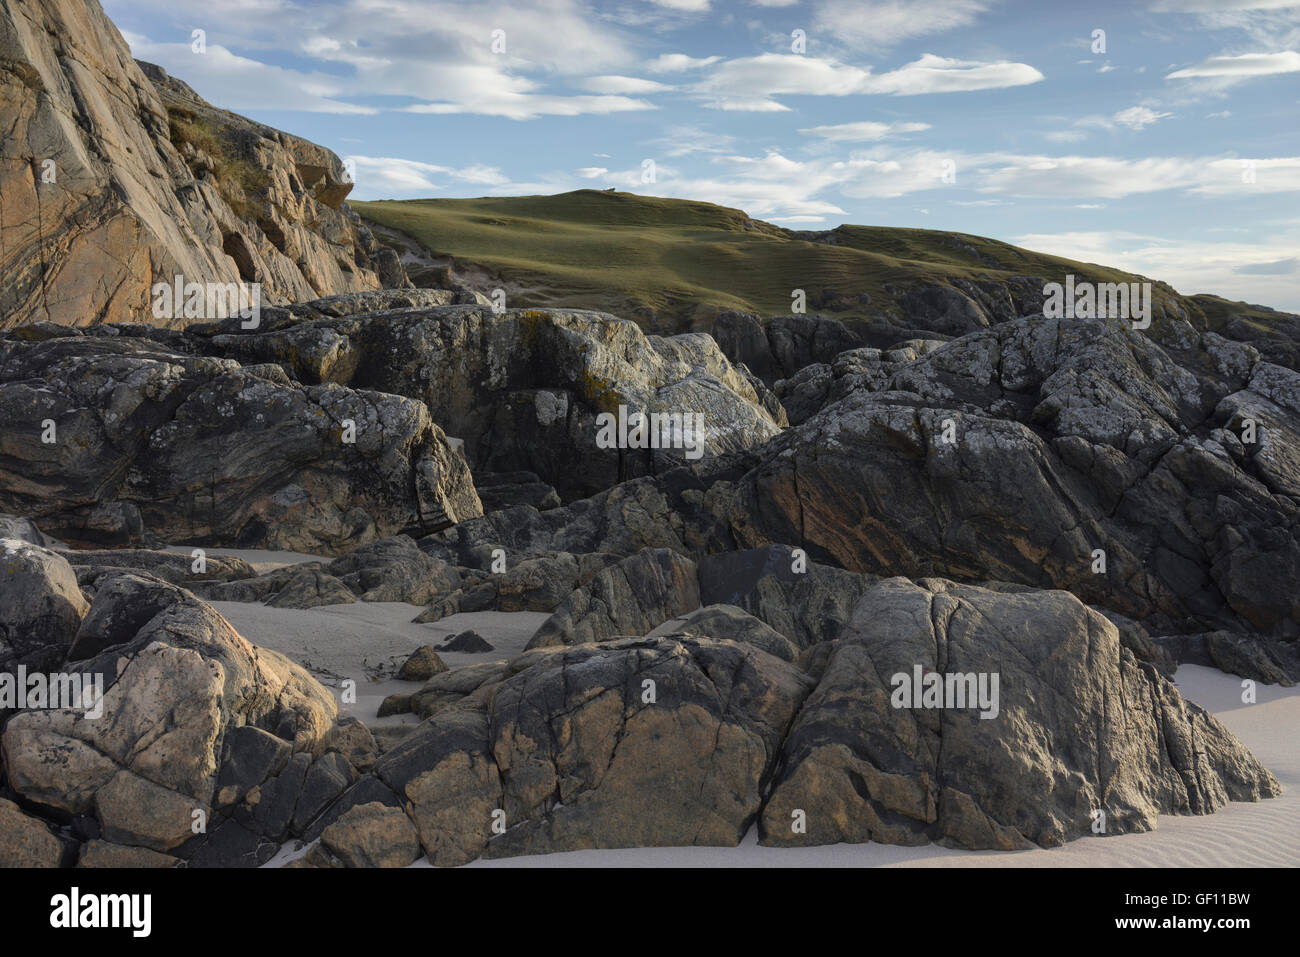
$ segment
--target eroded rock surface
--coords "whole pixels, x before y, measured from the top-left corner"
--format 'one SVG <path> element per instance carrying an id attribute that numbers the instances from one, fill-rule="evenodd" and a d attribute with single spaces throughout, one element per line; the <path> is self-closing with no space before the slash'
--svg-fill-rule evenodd
<path id="1" fill-rule="evenodd" d="M 351 189 L 341 159 L 320 146 L 209 106 L 187 86 L 153 65 L 135 63 L 124 40 L 96 1 L 26 0 L 0 4 L 0 111 L 5 117 L 0 163 L 0 328 L 41 320 L 73 325 L 120 321 L 170 324 L 152 314 L 150 286 L 180 274 L 189 282 L 260 282 L 264 302 L 290 302 L 408 282 L 393 252 L 381 247 L 341 201 Z"/>
<path id="2" fill-rule="evenodd" d="M 408 529 L 424 533 L 482 512 L 467 466 L 418 400 L 331 385 L 303 386 L 245 369 L 233 361 L 192 356 L 148 339 L 118 336 L 67 336 L 33 343 L 13 338 L 0 341 L 0 414 L 9 425 L 0 444 L 0 503 L 37 520 L 45 531 L 74 544 L 123 544 L 145 536 L 198 544 L 275 548 L 329 554 Z"/>

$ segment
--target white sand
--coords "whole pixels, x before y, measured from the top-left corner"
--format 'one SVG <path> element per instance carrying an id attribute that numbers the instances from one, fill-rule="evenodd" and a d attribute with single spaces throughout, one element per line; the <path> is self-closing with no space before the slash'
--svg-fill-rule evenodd
<path id="1" fill-rule="evenodd" d="M 223 556 L 242 559 L 248 562 L 258 574 L 264 574 L 286 565 L 308 562 L 330 562 L 332 558 L 310 554 L 284 551 L 216 548 L 207 546 L 181 545 L 170 545 L 162 549 L 164 551 L 189 555 L 196 547 L 202 547 L 209 557 Z"/>
<path id="2" fill-rule="evenodd" d="M 1175 677 L 1183 695 L 1214 713 L 1277 776 L 1285 791 L 1282 797 L 1256 803 L 1232 803 L 1210 816 L 1160 816 L 1156 830 L 1147 833 L 1084 838 L 1058 848 L 1011 852 L 953 850 L 933 845 L 913 848 L 876 844 L 791 848 L 760 848 L 753 829 L 737 848 L 649 848 L 591 851 L 473 862 L 472 867 L 682 866 L 694 867 L 918 867 L 1001 867 L 1300 866 L 1300 689 L 1258 685 L 1256 705 L 1241 704 L 1240 678 L 1199 666 L 1183 666 Z M 410 622 L 422 609 L 401 603 L 360 603 L 303 610 L 275 609 L 256 604 L 217 602 L 213 604 L 249 641 L 278 651 L 304 665 L 337 690 L 337 676 L 357 680 L 358 702 L 342 708 L 376 729 L 417 722 L 411 715 L 376 719 L 378 705 L 388 694 L 418 690 L 419 682 L 367 681 L 367 671 L 379 666 L 393 667 L 422 644 L 439 644 L 460 631 L 474 629 L 496 649 L 486 654 L 439 653 L 450 668 L 515 657 L 547 616 L 543 613 L 484 612 L 455 615 L 429 625 Z M 264 570 L 314 557 L 295 553 L 213 549 L 210 554 L 236 555 Z M 269 866 L 278 866 L 306 852 L 291 841 Z"/>
<path id="3" fill-rule="evenodd" d="M 398 715 L 377 719 L 378 706 L 389 694 L 419 691 L 422 682 L 369 679 L 380 668 L 388 675 L 421 645 L 440 645 L 455 634 L 472 629 L 494 646 L 494 651 L 479 654 L 437 652 L 451 670 L 478 663 L 505 660 L 519 655 L 548 614 L 533 612 L 506 613 L 493 611 L 457 614 L 427 625 L 411 622 L 424 608 L 403 603 L 364 603 L 324 606 L 307 610 L 279 609 L 257 604 L 221 601 L 211 603 L 249 642 L 280 652 L 305 667 L 338 694 L 340 679 L 350 678 L 356 681 L 357 703 L 340 705 L 341 712 L 354 715 L 373 728 L 419 722 L 413 715 Z"/>

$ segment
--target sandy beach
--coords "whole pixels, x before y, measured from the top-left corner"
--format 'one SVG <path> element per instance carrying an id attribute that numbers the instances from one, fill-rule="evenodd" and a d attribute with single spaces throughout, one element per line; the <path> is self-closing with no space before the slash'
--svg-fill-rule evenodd
<path id="1" fill-rule="evenodd" d="M 1179 669 L 1175 679 L 1184 696 L 1210 710 L 1275 774 L 1285 789 L 1283 797 L 1253 804 L 1233 803 L 1209 816 L 1160 816 L 1157 829 L 1146 833 L 1081 839 L 1058 848 L 1011 852 L 953 850 L 939 846 L 905 847 L 872 843 L 801 848 L 759 847 L 755 829 L 735 848 L 697 847 L 583 851 L 473 862 L 468 867 L 599 867 L 603 866 L 776 867 L 1144 867 L 1169 866 L 1300 867 L 1300 733 L 1300 688 L 1258 685 L 1256 704 L 1241 704 L 1241 679 L 1212 669 L 1188 665 Z M 338 685 L 331 675 L 358 679 L 358 703 L 340 708 L 376 728 L 418 723 L 410 714 L 376 719 L 378 704 L 390 693 L 415 691 L 419 683 L 364 679 L 376 666 L 392 666 L 423 644 L 437 645 L 462 630 L 473 629 L 495 646 L 493 652 L 480 654 L 439 653 L 451 669 L 518 655 L 546 614 L 486 612 L 455 615 L 429 625 L 411 622 L 421 609 L 401 603 L 360 603 L 303 610 L 283 610 L 252 604 L 218 602 L 213 604 L 249 641 L 280 652 L 317 673 L 326 684 Z M 310 556 L 222 550 L 260 564 L 310 560 Z M 290 843 L 267 866 L 280 866 L 307 851 Z"/>

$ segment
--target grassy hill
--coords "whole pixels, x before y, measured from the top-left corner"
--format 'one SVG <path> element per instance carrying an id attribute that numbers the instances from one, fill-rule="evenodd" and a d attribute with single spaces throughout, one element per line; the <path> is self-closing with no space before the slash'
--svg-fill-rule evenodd
<path id="1" fill-rule="evenodd" d="M 901 321 L 908 291 L 922 285 L 988 289 L 994 301 L 1015 285 L 1032 286 L 1025 276 L 1061 281 L 1067 273 L 1096 282 L 1131 282 L 1145 279 L 1122 271 L 1026 250 L 987 238 L 935 230 L 845 226 L 823 232 L 793 231 L 748 217 L 743 211 L 705 203 L 596 190 L 582 190 L 549 196 L 361 202 L 351 204 L 388 239 L 408 237 L 429 252 L 429 268 L 450 264 L 456 273 L 480 289 L 505 288 L 510 306 L 565 306 L 597 309 L 634 319 L 655 332 L 708 327 L 718 310 L 735 309 L 767 316 L 790 314 L 792 289 L 807 291 L 809 312 L 821 312 L 846 321 Z M 1199 315 L 1199 306 L 1159 283 L 1154 296 Z M 412 264 L 413 279 L 420 283 L 420 268 Z"/>

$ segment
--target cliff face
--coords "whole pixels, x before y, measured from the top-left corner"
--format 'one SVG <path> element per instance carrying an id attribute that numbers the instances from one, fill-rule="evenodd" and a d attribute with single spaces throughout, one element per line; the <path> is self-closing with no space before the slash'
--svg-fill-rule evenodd
<path id="1" fill-rule="evenodd" d="M 408 283 L 394 254 L 380 246 L 343 201 L 350 189 L 341 159 L 322 147 L 215 108 L 156 66 L 134 62 L 124 40 L 95 0 L 0 0 L 0 269 L 0 329 L 42 319 L 75 326 L 116 320 L 167 325 L 183 324 L 152 316 L 149 286 L 181 274 L 187 282 L 259 282 L 263 303 L 284 303 Z"/>

